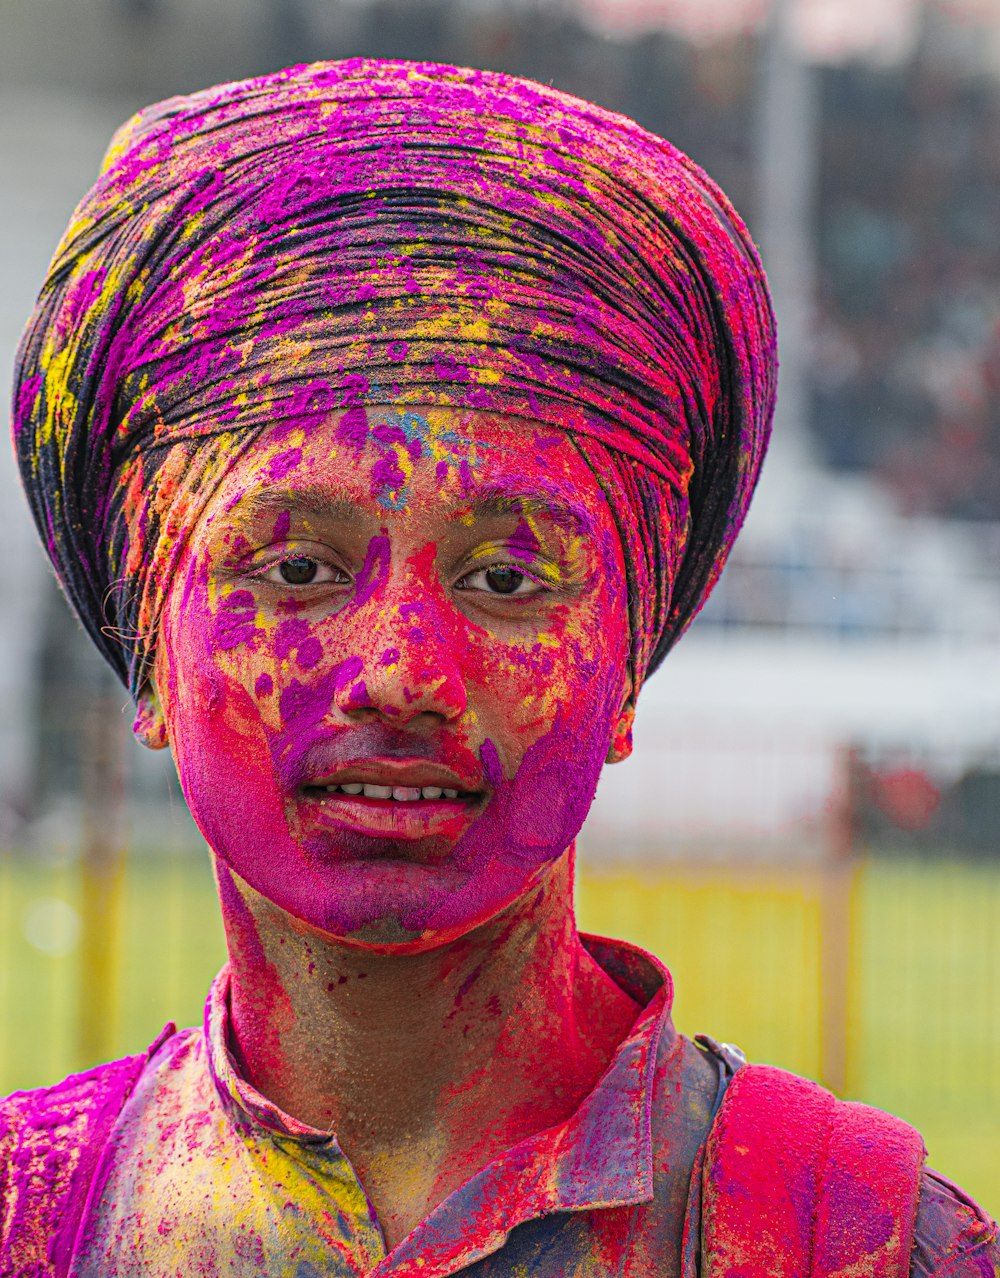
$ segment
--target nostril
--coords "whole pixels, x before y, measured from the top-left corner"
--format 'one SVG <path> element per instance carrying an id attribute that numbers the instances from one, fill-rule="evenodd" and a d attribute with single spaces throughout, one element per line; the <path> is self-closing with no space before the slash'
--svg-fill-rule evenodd
<path id="1" fill-rule="evenodd" d="M 356 716 L 370 712 L 390 718 L 398 724 L 426 712 L 445 722 L 460 717 L 464 712 L 466 703 L 464 685 L 458 670 L 446 671 L 428 664 L 427 653 L 417 654 L 396 646 L 373 647 L 367 662 L 354 655 L 341 663 L 335 677 L 335 704 L 341 712 Z"/>

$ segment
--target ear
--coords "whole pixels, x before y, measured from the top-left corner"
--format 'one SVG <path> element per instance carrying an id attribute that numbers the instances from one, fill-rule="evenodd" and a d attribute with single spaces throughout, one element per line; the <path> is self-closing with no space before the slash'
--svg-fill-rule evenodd
<path id="1" fill-rule="evenodd" d="M 138 742 L 150 749 L 157 750 L 168 747 L 169 743 L 165 719 L 156 688 L 151 680 L 143 686 L 138 695 L 135 719 L 133 723 L 133 733 Z"/>
<path id="2" fill-rule="evenodd" d="M 631 755 L 633 746 L 632 739 L 632 730 L 635 714 L 635 710 L 632 698 L 632 688 L 630 679 L 625 700 L 615 725 L 606 759 L 607 763 L 612 764 L 625 760 Z"/>

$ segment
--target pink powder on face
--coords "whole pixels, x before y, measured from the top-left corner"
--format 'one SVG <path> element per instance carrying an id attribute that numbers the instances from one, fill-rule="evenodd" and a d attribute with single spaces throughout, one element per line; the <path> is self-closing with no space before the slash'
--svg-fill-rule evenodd
<path id="1" fill-rule="evenodd" d="M 344 445 L 336 417 L 305 443 L 301 462 L 284 474 L 283 486 L 317 488 L 334 476 L 337 502 L 356 489 L 360 519 L 383 521 L 379 533 L 358 544 L 350 585 L 299 598 L 299 609 L 290 616 L 277 589 L 213 584 L 225 537 L 216 520 L 210 541 L 198 540 L 170 597 L 159 663 L 180 777 L 192 812 L 218 857 L 258 891 L 298 917 L 329 932 L 373 944 L 431 944 L 471 928 L 523 892 L 571 845 L 588 811 L 626 688 L 629 642 L 622 552 L 604 493 L 568 439 L 538 451 L 523 426 L 466 414 L 467 449 L 480 460 L 444 490 L 431 452 L 415 460 L 406 479 L 411 501 L 400 510 L 385 510 L 371 494 L 371 476 L 384 456 L 384 441 L 372 440 L 347 468 L 337 460 Z M 343 808 L 303 797 L 303 782 L 370 757 L 421 760 L 449 769 L 480 801 L 452 804 L 419 829 L 396 827 L 397 808 L 376 828 L 330 816 Z M 477 490 L 537 491 L 541 478 L 585 509 L 593 530 L 583 551 L 567 533 L 541 531 L 521 514 L 506 515 L 501 549 L 493 526 L 481 551 L 473 531 L 460 554 L 449 540 L 470 522 L 438 512 L 474 508 Z M 535 613 L 483 611 L 482 594 L 458 585 L 487 553 L 504 564 L 554 553 L 546 540 L 575 547 L 578 563 Z M 242 459 L 229 479 L 227 495 L 269 483 L 265 440 L 261 460 Z"/>

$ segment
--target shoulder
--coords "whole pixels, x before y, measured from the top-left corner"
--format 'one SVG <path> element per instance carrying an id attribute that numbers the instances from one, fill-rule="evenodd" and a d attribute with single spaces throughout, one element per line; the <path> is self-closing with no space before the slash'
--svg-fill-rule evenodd
<path id="1" fill-rule="evenodd" d="M 71 1229 L 82 1211 L 88 1190 L 107 1137 L 126 1100 L 153 1053 L 177 1033 L 170 1024 L 146 1052 L 107 1063 L 43 1088 L 11 1094 L 0 1099 L 0 1270 L 10 1273 L 13 1260 L 22 1256 L 35 1265 L 59 1246 L 57 1237 Z"/>
<path id="2" fill-rule="evenodd" d="M 997 1235 L 997 1225 L 966 1193 L 940 1174 L 928 1168 L 923 1174 L 916 1220 L 910 1273 L 913 1278 L 993 1278 L 1000 1273 L 1000 1242 Z"/>
<path id="3" fill-rule="evenodd" d="M 85 1134 L 100 1114 L 120 1106 L 148 1060 L 176 1030 L 171 1024 L 146 1052 L 102 1064 L 89 1070 L 68 1076 L 53 1085 L 26 1091 L 15 1092 L 0 1098 L 0 1148 L 7 1157 L 24 1147 L 41 1148 L 64 1145 L 75 1136 Z"/>
<path id="4" fill-rule="evenodd" d="M 703 1185 L 703 1234 L 706 1252 L 719 1272 L 729 1272 L 752 1260 L 765 1272 L 792 1272 L 806 1255 L 817 1273 L 856 1272 L 894 1274 L 905 1272 L 911 1252 L 925 1153 L 920 1134 L 902 1120 L 870 1106 L 840 1100 L 821 1086 L 774 1067 L 754 1065 L 740 1069 L 728 1088 L 706 1146 Z"/>

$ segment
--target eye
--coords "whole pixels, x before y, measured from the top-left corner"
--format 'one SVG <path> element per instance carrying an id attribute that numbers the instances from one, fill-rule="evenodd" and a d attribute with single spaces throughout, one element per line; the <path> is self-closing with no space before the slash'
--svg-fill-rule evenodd
<path id="1" fill-rule="evenodd" d="M 273 564 L 260 574 L 263 579 L 271 583 L 295 586 L 302 586 L 320 583 L 343 585 L 350 584 L 350 577 L 342 570 L 309 556 L 301 555 L 291 555 Z"/>
<path id="2" fill-rule="evenodd" d="M 302 556 L 298 556 L 283 561 L 277 565 L 278 574 L 286 583 L 294 585 L 303 585 L 311 582 L 316 578 L 319 568 L 318 561 Z"/>
<path id="3" fill-rule="evenodd" d="M 498 596 L 528 596 L 540 593 L 545 587 L 535 579 L 527 575 L 524 571 L 513 565 L 493 565 L 488 568 L 476 570 L 467 574 L 457 583 L 457 587 L 464 590 L 476 590 Z"/>

